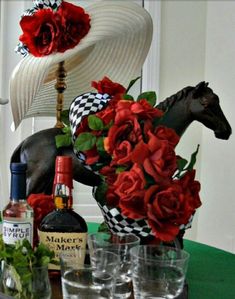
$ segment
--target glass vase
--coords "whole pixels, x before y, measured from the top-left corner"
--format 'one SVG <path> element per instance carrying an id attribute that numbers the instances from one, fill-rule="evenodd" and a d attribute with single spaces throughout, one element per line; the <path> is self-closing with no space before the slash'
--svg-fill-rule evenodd
<path id="1" fill-rule="evenodd" d="M 18 267 L 16 268 L 11 265 L 9 265 L 3 261 L 1 267 L 1 292 L 8 295 L 18 299 L 51 299 L 51 289 L 47 266 L 35 267 L 30 268 L 32 269 L 26 268 L 22 268 Z"/>

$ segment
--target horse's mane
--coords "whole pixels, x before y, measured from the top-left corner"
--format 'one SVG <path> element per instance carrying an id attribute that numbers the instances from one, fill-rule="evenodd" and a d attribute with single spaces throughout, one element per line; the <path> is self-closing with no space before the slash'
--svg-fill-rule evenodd
<path id="1" fill-rule="evenodd" d="M 186 87 L 185 87 L 181 90 L 177 92 L 178 93 L 172 95 L 168 97 L 163 101 L 159 103 L 156 107 L 161 110 L 164 111 L 168 110 L 169 109 L 177 102 L 181 100 L 186 97 L 187 97 L 188 93 L 194 89 L 195 87 L 188 86 Z"/>

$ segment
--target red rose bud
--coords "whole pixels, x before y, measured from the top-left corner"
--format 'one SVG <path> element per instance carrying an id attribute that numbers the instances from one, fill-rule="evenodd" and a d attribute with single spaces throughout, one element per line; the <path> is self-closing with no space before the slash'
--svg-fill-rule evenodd
<path id="1" fill-rule="evenodd" d="M 104 77 L 101 81 L 95 82 L 97 81 L 92 81 L 91 86 L 95 88 L 98 92 L 103 94 L 106 93 L 110 95 L 111 96 L 118 94 L 124 94 L 126 90 L 121 84 L 111 81 L 108 77 Z"/>

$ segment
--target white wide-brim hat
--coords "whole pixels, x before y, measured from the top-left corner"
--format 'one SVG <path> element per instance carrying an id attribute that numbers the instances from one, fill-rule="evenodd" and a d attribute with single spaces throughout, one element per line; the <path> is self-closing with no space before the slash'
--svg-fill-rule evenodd
<path id="1" fill-rule="evenodd" d="M 101 80 L 105 76 L 109 77 L 112 81 L 118 82 L 125 86 L 133 79 L 140 74 L 141 68 L 148 53 L 151 44 L 153 27 L 151 17 L 147 11 L 137 4 L 130 1 L 115 1 L 100 1 L 86 7 L 85 11 L 90 15 L 91 23 L 91 27 L 88 33 L 80 42 L 77 46 L 62 53 L 55 53 L 42 57 L 36 57 L 30 54 L 21 60 L 14 70 L 10 80 L 10 98 L 15 128 L 18 127 L 22 119 L 35 116 L 55 116 L 56 110 L 57 92 L 55 88 L 56 78 L 56 72 L 59 62 L 65 61 L 65 68 L 67 73 L 66 82 L 67 87 L 64 93 L 64 109 L 68 109 L 70 104 L 77 95 L 91 90 L 91 81 Z"/>

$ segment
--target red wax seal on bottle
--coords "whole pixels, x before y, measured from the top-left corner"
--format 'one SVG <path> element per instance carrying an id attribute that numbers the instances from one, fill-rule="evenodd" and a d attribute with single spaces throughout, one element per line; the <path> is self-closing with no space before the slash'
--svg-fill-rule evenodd
<path id="1" fill-rule="evenodd" d="M 57 184 L 64 184 L 70 188 L 73 188 L 72 168 L 72 158 L 68 156 L 57 156 L 56 159 L 55 169 L 54 186 Z"/>

